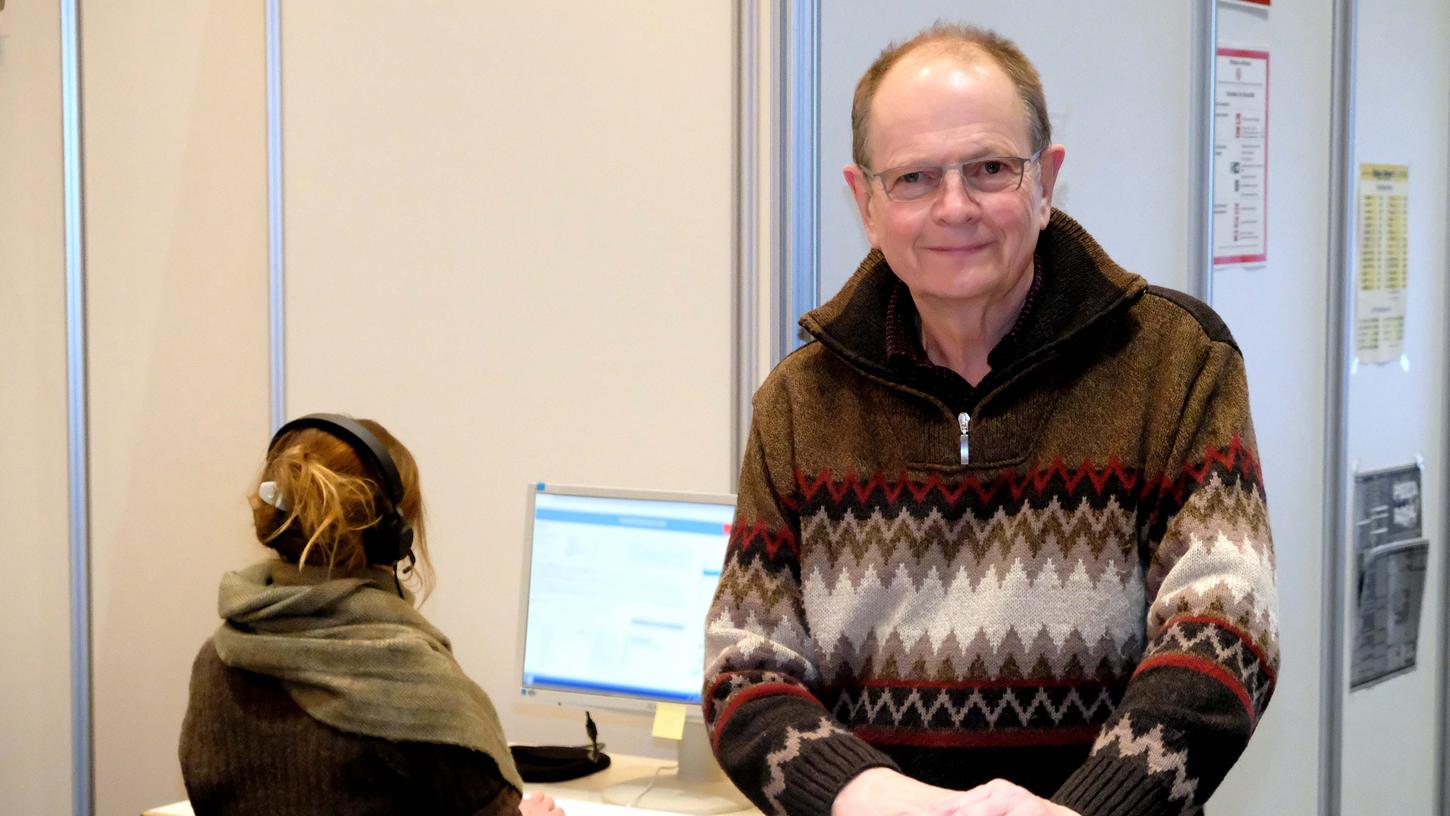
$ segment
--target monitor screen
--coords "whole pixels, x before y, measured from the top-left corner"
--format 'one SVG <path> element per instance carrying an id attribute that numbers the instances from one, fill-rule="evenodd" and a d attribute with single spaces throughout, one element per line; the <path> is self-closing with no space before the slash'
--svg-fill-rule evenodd
<path id="1" fill-rule="evenodd" d="M 703 674 L 705 618 L 720 574 L 734 509 L 734 496 L 660 493 L 540 485 L 531 487 L 526 538 L 521 683 L 524 695 L 590 696 L 583 704 L 615 703 L 624 708 L 652 707 L 657 702 L 699 704 Z"/>

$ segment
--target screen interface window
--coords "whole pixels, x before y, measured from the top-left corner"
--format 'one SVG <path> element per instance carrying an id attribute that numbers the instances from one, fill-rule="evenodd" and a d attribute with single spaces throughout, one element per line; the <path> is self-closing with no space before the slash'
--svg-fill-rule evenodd
<path id="1" fill-rule="evenodd" d="M 540 492 L 535 495 L 523 679 L 524 687 L 699 704 L 703 676 L 705 616 L 719 578 L 734 508 L 725 504 L 560 495 Z"/>

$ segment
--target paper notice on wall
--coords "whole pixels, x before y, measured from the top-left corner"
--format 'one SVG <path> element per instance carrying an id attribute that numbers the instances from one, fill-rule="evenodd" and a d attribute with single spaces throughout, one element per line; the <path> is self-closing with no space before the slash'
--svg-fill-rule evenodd
<path id="1" fill-rule="evenodd" d="M 1216 94 L 1214 112 L 1214 131 L 1213 254 L 1215 266 L 1261 263 L 1267 260 L 1268 92 L 1269 55 L 1268 50 L 1220 47 L 1217 52 Z"/>
<path id="2" fill-rule="evenodd" d="M 1354 543 L 1356 580 L 1354 637 L 1351 658 L 1351 690 L 1415 669 L 1429 543 L 1422 535 L 1421 469 L 1417 463 L 1355 476 L 1355 518 Z"/>
<path id="3" fill-rule="evenodd" d="M 1355 311 L 1355 340 L 1356 358 L 1361 365 L 1398 361 L 1403 355 L 1408 281 L 1408 165 L 1360 164 L 1357 220 L 1357 264 Z"/>

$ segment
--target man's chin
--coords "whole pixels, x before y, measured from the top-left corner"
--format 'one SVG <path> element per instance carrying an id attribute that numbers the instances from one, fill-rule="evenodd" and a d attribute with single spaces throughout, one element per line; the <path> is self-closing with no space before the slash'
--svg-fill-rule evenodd
<path id="1" fill-rule="evenodd" d="M 914 298 L 918 300 L 926 299 L 934 302 L 967 304 L 987 298 L 992 290 L 987 286 L 985 281 L 979 278 L 970 280 L 959 280 L 913 287 L 908 284 Z"/>

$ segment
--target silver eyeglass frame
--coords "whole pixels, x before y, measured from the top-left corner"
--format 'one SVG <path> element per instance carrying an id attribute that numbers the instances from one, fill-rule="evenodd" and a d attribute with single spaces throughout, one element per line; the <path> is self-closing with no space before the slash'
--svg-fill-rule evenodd
<path id="1" fill-rule="evenodd" d="M 989 195 L 1019 190 L 1022 185 L 1028 165 L 1039 161 L 1046 148 L 1042 147 L 1028 157 L 1010 156 L 991 156 L 940 165 L 920 164 L 901 165 L 876 171 L 860 166 L 868 181 L 875 179 L 888 200 L 899 203 L 918 203 L 931 200 L 940 193 L 949 172 L 954 172 L 961 177 L 964 189 L 974 193 Z M 924 195 L 914 198 L 898 198 L 892 194 L 886 183 L 886 177 L 894 173 L 921 170 L 941 170 L 943 182 Z M 1016 183 L 996 190 L 984 190 L 973 185 L 965 168 L 971 166 L 994 162 L 1019 162 Z"/>

